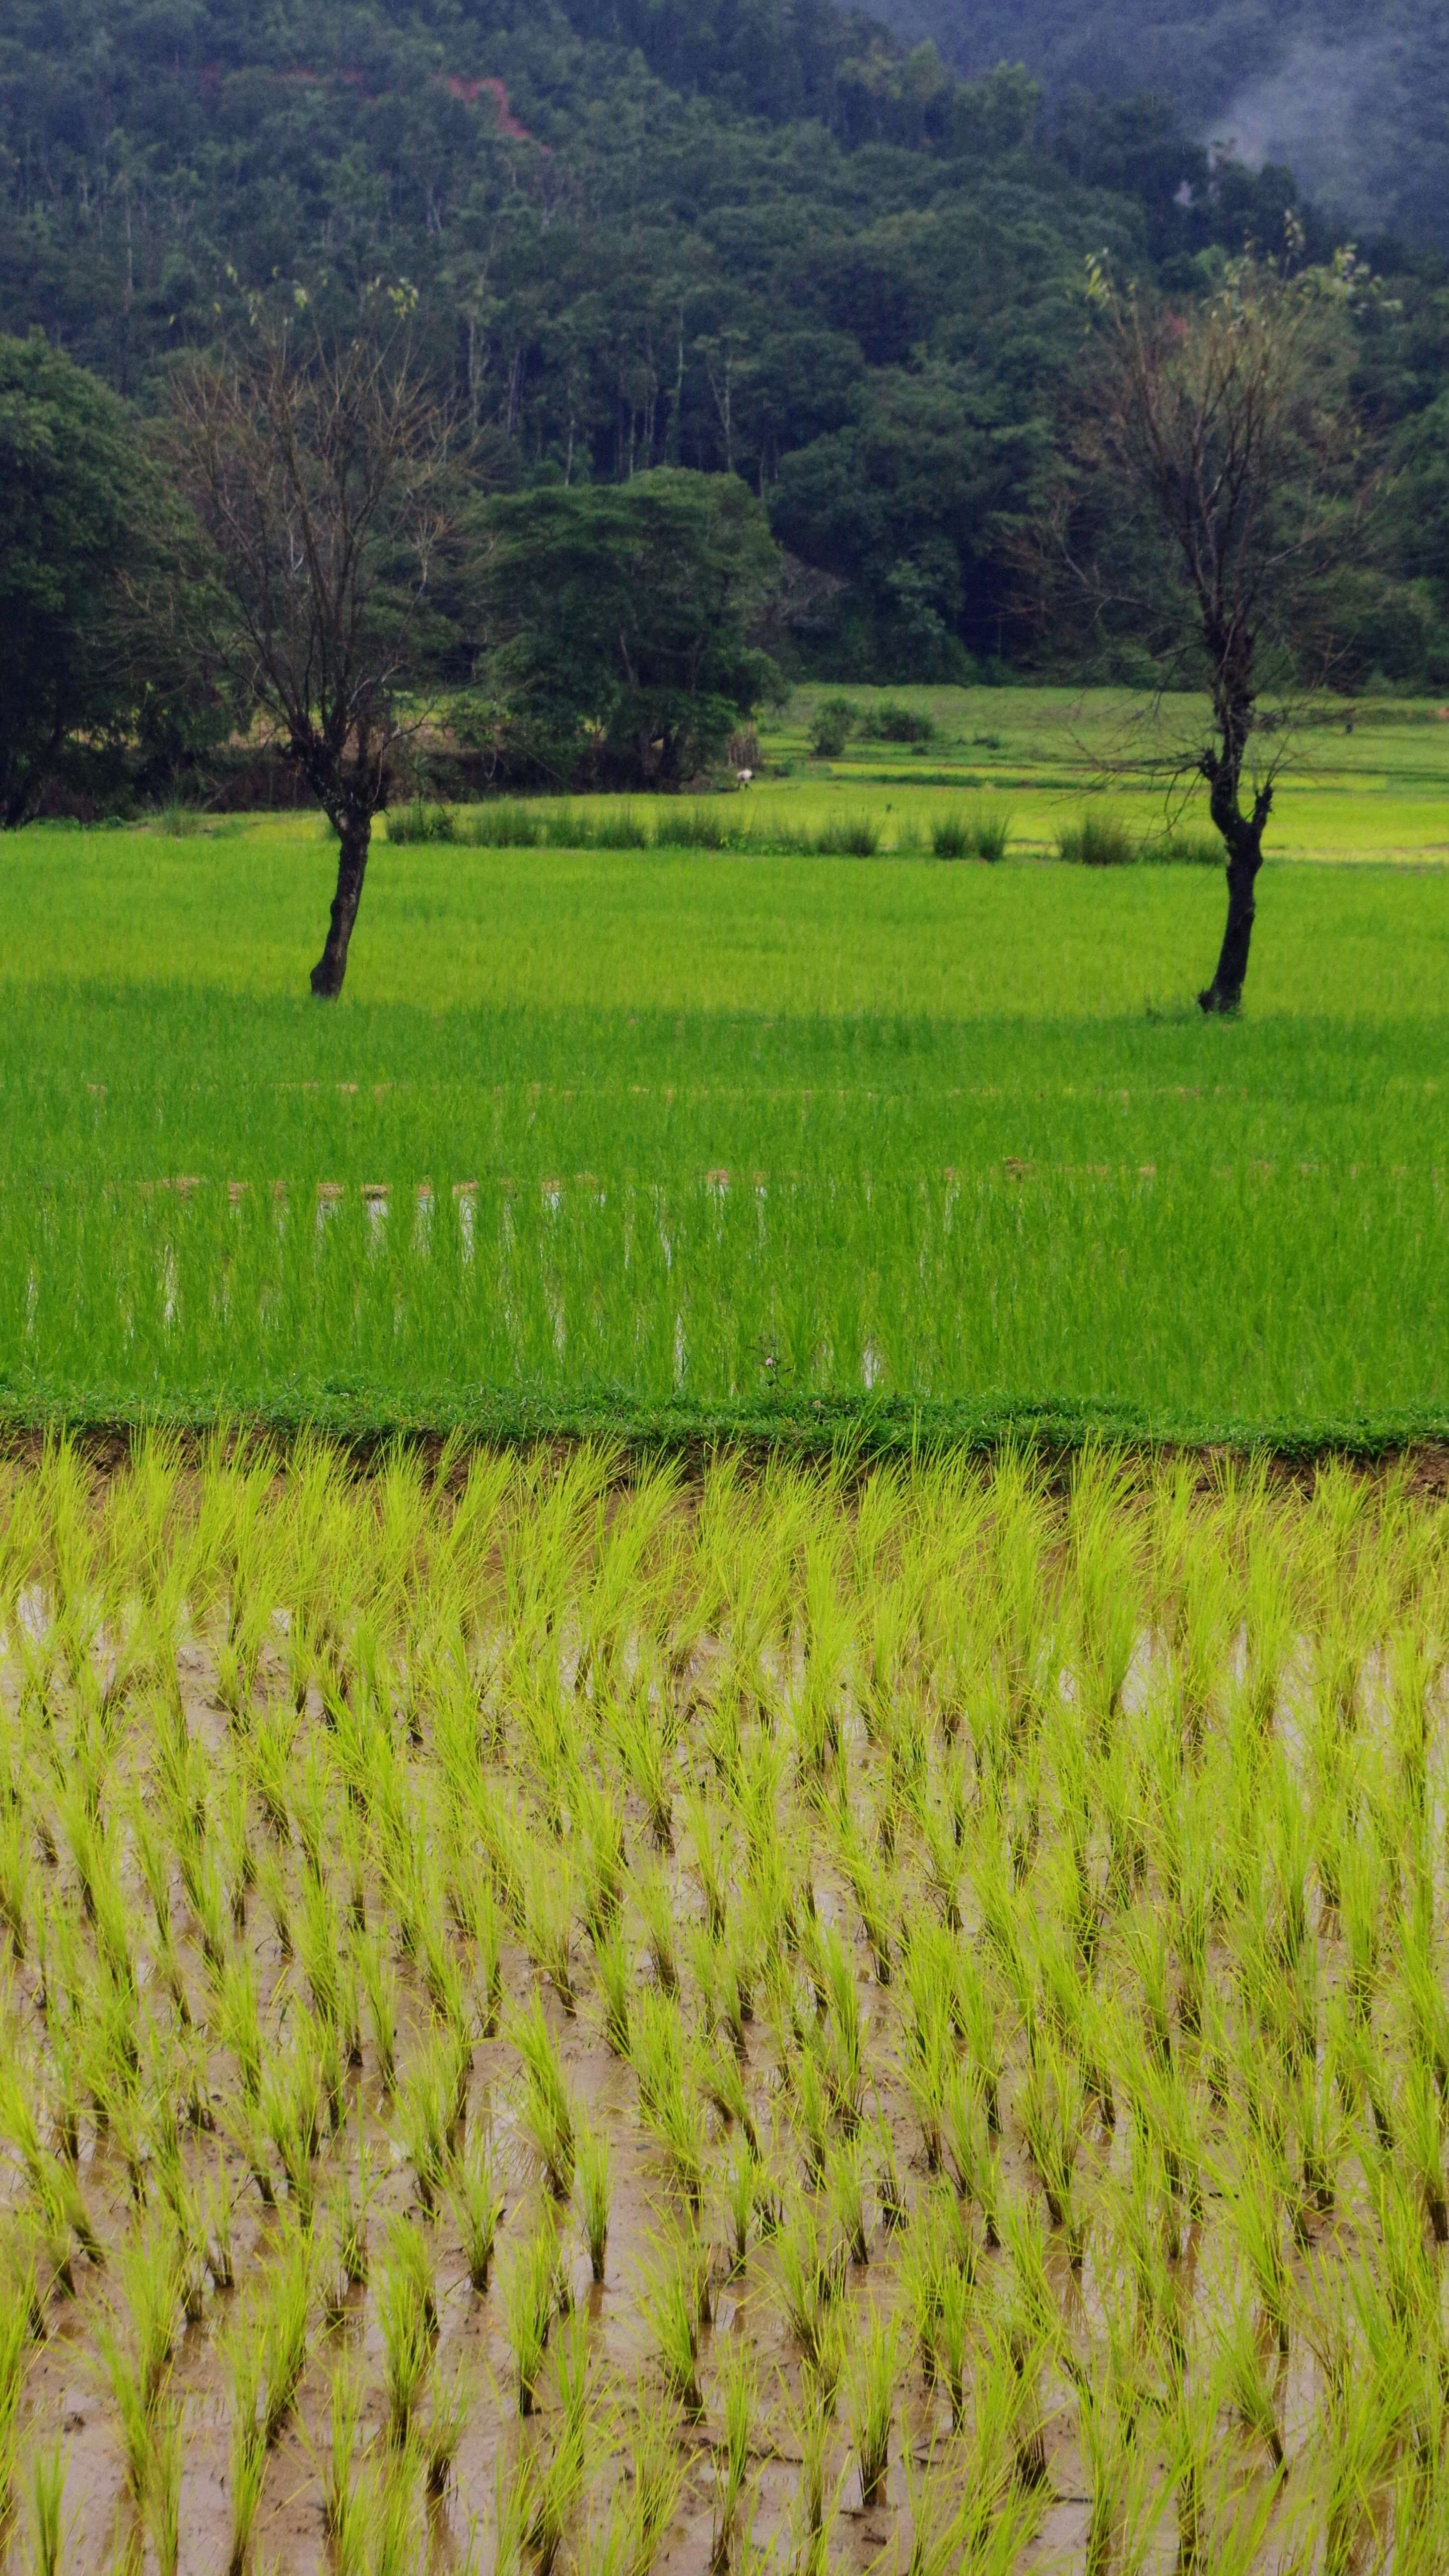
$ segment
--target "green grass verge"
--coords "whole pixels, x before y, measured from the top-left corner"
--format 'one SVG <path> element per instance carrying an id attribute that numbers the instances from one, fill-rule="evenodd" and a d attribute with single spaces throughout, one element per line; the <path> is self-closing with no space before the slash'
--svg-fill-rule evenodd
<path id="1" fill-rule="evenodd" d="M 1449 1447 L 1449 1411 L 1260 1422 L 1155 1414 L 1142 1407 L 1067 1401 L 920 1400 L 883 1396 L 758 1399 L 734 1404 L 678 1400 L 644 1404 L 630 1389 L 602 1387 L 574 1402 L 559 1401 L 514 1390 L 352 1390 L 296 1383 L 259 1409 L 225 1398 L 203 1404 L 142 1402 L 121 1389 L 31 1386 L 21 1395 L 0 1385 L 0 1437 L 15 1443 L 45 1432 L 65 1432 L 83 1442 L 126 1442 L 142 1428 L 164 1428 L 202 1440 L 216 1433 L 268 1435 L 283 1444 L 317 1430 L 365 1454 L 394 1441 L 461 1442 L 503 1447 L 603 1441 L 627 1453 L 695 1456 L 721 1449 L 845 1462 L 919 1459 L 952 1451 L 994 1456 L 1010 1450 L 1054 1458 L 1100 1448 L 1133 1453 L 1207 1453 L 1265 1457 L 1289 1466 L 1334 1457 L 1365 1465 Z"/>

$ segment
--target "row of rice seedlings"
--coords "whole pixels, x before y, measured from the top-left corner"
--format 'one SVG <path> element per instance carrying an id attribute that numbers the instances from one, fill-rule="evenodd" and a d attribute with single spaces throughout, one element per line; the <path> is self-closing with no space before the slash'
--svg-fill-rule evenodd
<path id="1" fill-rule="evenodd" d="M 290 1459 L 149 1441 L 107 1486 L 62 1442 L 15 1479 L 0 1568 L 8 1657 L 0 1778 L 12 1839 L 6 2129 L 17 2175 L 15 2421 L 32 2340 L 56 2302 L 91 2304 L 133 2497 L 164 2557 L 177 2539 L 181 2315 L 222 2336 L 232 2385 L 233 2564 L 246 2566 L 270 2466 L 333 2315 L 365 2296 L 378 2323 L 382 2451 L 358 2484 L 333 2463 L 327 2515 L 379 2552 L 403 2548 L 419 2489 L 447 2484 L 476 2393 L 440 2356 L 442 2254 L 491 2312 L 519 2417 L 573 2429 L 521 2518 L 527 2548 L 551 2559 L 587 2531 L 622 2552 L 636 2513 L 585 2493 L 601 2465 L 579 2441 L 591 2330 L 572 2290 L 573 2248 L 608 2275 L 614 2167 L 625 2153 L 661 2205 L 655 2252 L 616 2277 L 654 2340 L 654 2391 L 710 2433 L 720 2550 L 748 2547 L 747 2465 L 778 2403 L 800 2412 L 799 2555 L 816 2564 L 840 2483 L 910 2516 L 905 2411 L 927 2407 L 942 2476 L 917 2492 L 916 2550 L 964 2529 L 968 2490 L 992 2499 L 972 2545 L 1020 2553 L 1066 2446 L 1089 2482 L 1095 2566 L 1117 2533 L 1172 2513 L 1185 2564 L 1225 2564 L 1243 2517 L 1212 2481 L 1220 2456 L 1277 2481 L 1279 2545 L 1289 2481 L 1327 2563 L 1346 2565 L 1386 2513 L 1407 2564 L 1443 2509 L 1442 2459 L 1424 2418 L 1438 2380 L 1449 2030 L 1441 1997 L 1443 1513 L 1406 1489 L 1329 1473 L 1303 1494 L 1088 1457 L 1061 1493 L 1023 1463 L 834 1479 L 719 1464 L 694 1491 L 663 1469 L 626 1482 L 607 1452 L 532 1461 L 394 1456 L 365 1481 L 317 1443 Z M 715 2365 L 724 2280 L 778 2308 L 796 2358 L 778 2402 L 739 2337 Z M 569 2069 L 574 2031 L 594 2031 L 630 2071 L 641 2142 L 604 2134 Z M 371 2220 L 370 2119 L 394 2138 L 413 2212 Z M 187 1677 L 201 1640 L 225 1702 L 208 1716 Z M 510 2136 L 507 2152 L 473 2077 L 483 2047 Z M 238 2230 L 228 2150 L 236 2141 L 257 2214 Z M 342 2453 L 358 2450 L 357 2405 L 332 2382 Z M 520 2150 L 539 2184 L 504 2221 Z"/>
<path id="2" fill-rule="evenodd" d="M 379 1139 L 393 1186 L 388 1206 L 366 1192 L 364 1125 L 335 1141 L 347 1188 L 319 1199 L 310 1148 L 283 1151 L 296 1177 L 284 1204 L 263 1169 L 233 1204 L 222 1165 L 188 1199 L 108 1175 L 46 1197 L 19 1186 L 0 1198 L 0 1369 L 19 1396 L 41 1411 L 52 1387 L 88 1387 L 100 1411 L 244 1409 L 274 1417 L 331 1405 L 341 1349 L 353 1400 L 373 1420 L 402 1400 L 419 1419 L 470 1404 L 460 1389 L 518 1390 L 595 1419 L 609 1389 L 633 1407 L 665 1400 L 794 1415 L 811 1401 L 879 1394 L 972 1408 L 996 1389 L 1047 1383 L 1083 1401 L 1130 1382 L 1148 1389 L 1158 1419 L 1310 1426 L 1429 1401 L 1436 1381 L 1440 1278 L 1423 1209 L 1433 1175 L 1412 1157 L 1359 1165 L 1350 1146 L 1315 1165 L 1260 1162 L 1256 1143 L 1157 1154 L 1135 1096 L 1118 1140 L 1103 1146 L 1100 1103 L 1081 1102 L 1040 1163 L 1015 1159 L 1009 1105 L 963 1101 L 956 1129 L 915 1089 L 850 1085 L 766 1098 L 750 1077 L 740 1085 L 658 1086 L 623 1106 L 609 1086 L 586 1109 L 569 1083 L 538 1098 L 516 1083 L 472 1120 L 436 1131 L 435 1186 L 420 1194 L 416 1159 Z M 1215 1321 L 1231 1303 L 1244 1333 L 1230 1346 Z M 441 1120 L 452 1087 L 428 1093 Z"/>

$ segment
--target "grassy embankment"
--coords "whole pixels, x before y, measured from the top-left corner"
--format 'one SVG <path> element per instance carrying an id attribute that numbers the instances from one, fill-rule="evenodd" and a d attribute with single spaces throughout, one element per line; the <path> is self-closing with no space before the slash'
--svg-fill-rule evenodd
<path id="1" fill-rule="evenodd" d="M 878 1439 L 1033 1418 L 1199 1437 L 1227 1429 L 1396 1436 L 1449 1420 L 1441 1124 L 1449 1061 L 1449 879 L 1433 860 L 1449 779 L 1449 732 L 1412 710 L 1309 737 L 1283 796 L 1277 847 L 1380 865 L 1274 864 L 1265 876 L 1247 1018 L 1209 1029 L 1191 1005 L 1220 933 L 1221 884 L 1203 868 L 1068 869 L 1039 857 L 1120 735 L 1121 706 L 986 691 L 938 708 L 938 740 L 900 772 L 979 761 L 982 798 L 1015 814 L 1014 856 L 1001 867 L 734 855 L 378 846 L 343 1007 L 320 1016 L 304 993 L 325 910 L 330 846 L 313 821 L 255 821 L 184 839 L 147 831 L 26 835 L 0 891 L 4 1191 L 0 1198 L 0 1378 L 19 1413 L 248 1410 L 342 1421 L 608 1422 L 688 1430 L 789 1418 L 827 1434 L 868 1406 Z M 829 782 L 802 771 L 723 804 L 732 821 L 875 810 L 883 830 L 960 805 L 967 788 L 869 783 L 884 755 L 865 743 Z M 1109 801 L 1145 824 L 1161 817 L 1157 791 L 1119 778 Z"/>

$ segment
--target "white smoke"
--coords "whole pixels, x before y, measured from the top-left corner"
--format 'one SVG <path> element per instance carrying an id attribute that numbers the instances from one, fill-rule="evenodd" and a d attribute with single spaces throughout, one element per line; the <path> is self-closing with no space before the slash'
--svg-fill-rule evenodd
<path id="1" fill-rule="evenodd" d="M 1372 173 L 1381 156 L 1395 69 L 1392 46 L 1370 39 L 1348 44 L 1323 44 L 1300 36 L 1273 70 L 1246 83 L 1214 120 L 1206 141 L 1224 145 L 1251 167 L 1286 163 L 1310 198 L 1358 221 L 1372 221 L 1377 209 Z"/>

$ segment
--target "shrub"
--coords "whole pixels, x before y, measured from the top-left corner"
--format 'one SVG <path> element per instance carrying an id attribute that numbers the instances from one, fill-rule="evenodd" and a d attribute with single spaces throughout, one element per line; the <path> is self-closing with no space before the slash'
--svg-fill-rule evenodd
<path id="1" fill-rule="evenodd" d="M 841 755 L 852 732 L 858 726 L 858 711 L 850 701 L 842 698 L 834 698 L 822 702 L 816 709 L 811 723 L 810 736 L 812 755 L 819 759 L 835 759 Z"/>
<path id="2" fill-rule="evenodd" d="M 928 713 L 891 700 L 881 702 L 870 714 L 862 718 L 860 729 L 872 739 L 888 743 L 925 745 L 935 737 L 936 725 Z"/>
<path id="3" fill-rule="evenodd" d="M 1077 822 L 1063 828 L 1058 837 L 1058 858 L 1065 863 L 1097 868 L 1130 866 L 1138 861 L 1139 851 L 1126 827 L 1116 817 L 1103 813 L 1088 813 Z"/>
<path id="4" fill-rule="evenodd" d="M 960 811 L 935 817 L 931 829 L 932 852 L 939 860 L 962 860 L 972 854 L 972 828 L 969 818 Z"/>
<path id="5" fill-rule="evenodd" d="M 445 806 L 414 799 L 407 805 L 390 810 L 387 815 L 387 839 L 390 844 L 428 843 L 453 843 L 459 838 L 453 815 Z"/>

